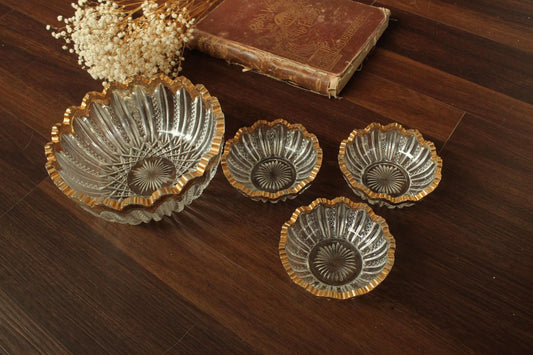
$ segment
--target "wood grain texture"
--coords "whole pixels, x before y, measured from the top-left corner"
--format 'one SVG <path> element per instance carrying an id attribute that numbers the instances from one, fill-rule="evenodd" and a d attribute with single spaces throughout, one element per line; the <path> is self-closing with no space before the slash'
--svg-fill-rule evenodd
<path id="1" fill-rule="evenodd" d="M 490 40 L 531 53 L 533 52 L 533 39 L 530 34 L 533 30 L 533 4 L 529 1 L 494 1 L 490 0 L 482 1 L 470 1 L 466 0 L 453 2 L 434 0 L 401 1 L 397 0 L 380 0 L 380 4 L 386 7 L 394 7 L 429 19 L 435 22 L 454 27 L 462 31 L 478 35 Z"/>
<path id="2" fill-rule="evenodd" d="M 57 122 L 61 122 L 66 108 L 72 105 L 79 105 L 85 93 L 91 90 L 101 90 L 102 86 L 90 78 L 88 74 L 78 67 L 76 59 L 69 55 L 61 49 L 61 44 L 50 36 L 43 24 L 27 17 L 18 11 L 14 11 L 0 19 L 0 35 L 4 46 L 0 47 L 3 59 L 0 64 L 0 104 L 3 108 L 16 116 L 29 126 L 48 139 L 50 132 L 51 125 L 43 116 L 44 111 Z"/>
<path id="3" fill-rule="evenodd" d="M 0 18 L 3 17 L 12 11 L 13 11 L 10 7 L 6 6 L 0 4 Z"/>
<path id="4" fill-rule="evenodd" d="M 0 0 L 0 4 L 23 14 L 28 18 L 36 20 L 45 24 L 58 25 L 57 18 L 59 14 L 70 16 L 73 12 L 71 5 L 71 1 L 65 0 L 59 0 L 46 2 L 30 0 Z"/>
<path id="5" fill-rule="evenodd" d="M 67 354 L 71 353 L 59 342 L 33 320 L 33 316 L 28 316 L 23 309 L 19 307 L 17 303 L 11 299 L 0 289 L 0 302 L 2 306 L 0 309 L 0 332 L 2 335 L 0 347 L 0 351 L 5 354 L 16 353 L 24 353 L 43 354 L 56 353 Z"/>
<path id="6" fill-rule="evenodd" d="M 404 10 L 389 6 L 391 10 L 391 17 L 397 20 L 391 22 L 389 29 L 380 41 L 382 47 L 407 57 L 452 74 L 499 92 L 503 93 L 523 101 L 531 103 L 531 88 L 533 84 L 530 74 L 533 70 L 533 54 L 526 51 L 496 42 L 474 33 L 465 32 L 451 26 L 433 21 L 429 19 Z M 374 5 L 385 6 L 377 1 Z"/>
<path id="7" fill-rule="evenodd" d="M 51 126 L 61 120 L 66 107 L 79 104 L 85 92 L 102 89 L 43 27 L 60 13 L 69 15 L 69 0 L 0 0 L 0 181 L 0 354 L 33 353 L 222 354 L 349 353 L 486 353 L 525 354 L 533 348 L 533 240 L 533 216 L 531 211 L 533 172 L 533 55 L 528 46 L 530 1 L 361 1 L 390 7 L 395 19 L 364 65 L 336 100 L 313 94 L 195 52 L 187 52 L 183 74 L 196 83 L 202 83 L 219 99 L 226 118 L 226 139 L 257 120 L 282 118 L 300 123 L 317 136 L 324 153 L 323 165 L 311 187 L 295 199 L 273 205 L 251 201 L 230 186 L 220 169 L 201 197 L 179 214 L 139 226 L 111 224 L 86 213 L 56 188 L 44 171 L 43 145 L 49 140 Z M 344 181 L 336 160 L 340 142 L 354 129 L 375 122 L 395 122 L 418 129 L 436 144 L 444 162 L 442 181 L 436 190 L 413 207 L 397 210 L 373 207 L 374 211 L 386 219 L 397 244 L 395 265 L 385 281 L 369 294 L 343 302 L 318 298 L 291 282 L 279 260 L 278 247 L 281 226 L 297 207 L 311 203 L 315 198 L 344 196 L 360 202 Z"/>
<path id="8" fill-rule="evenodd" d="M 1 241 L 0 267 L 4 291 L 17 300 L 19 307 L 32 314 L 33 319 L 55 336 L 64 346 L 74 353 L 81 352 L 99 353 L 104 352 L 144 353 L 151 352 L 162 353 L 174 347 L 184 339 L 192 327 L 205 328 L 205 320 L 215 335 L 192 345 L 183 351 L 206 350 L 214 345 L 231 347 L 234 351 L 247 349 L 236 337 L 197 309 L 176 297 L 168 287 L 93 231 L 92 227 L 78 221 L 76 217 L 49 198 L 43 198 L 43 193 L 37 190 L 3 217 L 4 237 Z M 59 260 L 55 264 L 48 260 Z"/>
<path id="9" fill-rule="evenodd" d="M 11 181 L 9 184 L 4 183 L 0 185 L 0 216 L 9 210 L 35 187 L 47 174 L 42 163 L 43 144 L 46 144 L 45 139 L 32 129 L 26 126 L 16 117 L 6 112 L 0 106 L 0 120 L 2 129 L 0 132 L 0 181 L 4 182 Z"/>
<path id="10" fill-rule="evenodd" d="M 476 84 L 456 76 L 389 51 L 379 48 L 365 66 L 365 71 L 388 79 L 409 89 L 421 92 L 443 103 L 453 106 L 460 110 L 478 115 L 496 121 L 518 120 L 518 122 L 524 122 L 533 117 L 533 105 L 524 102 Z M 505 115 L 501 112 L 501 107 L 506 107 Z"/>
<path id="11" fill-rule="evenodd" d="M 353 80 L 343 93 L 343 98 L 373 111 L 392 118 L 399 123 L 417 128 L 424 134 L 435 140 L 442 142 L 446 141 L 463 116 L 465 112 L 449 105 L 392 81 L 365 71 Z"/>

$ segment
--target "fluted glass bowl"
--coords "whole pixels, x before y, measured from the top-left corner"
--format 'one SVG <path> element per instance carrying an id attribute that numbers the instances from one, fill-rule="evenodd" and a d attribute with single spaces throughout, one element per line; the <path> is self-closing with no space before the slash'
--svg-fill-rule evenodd
<path id="1" fill-rule="evenodd" d="M 293 281 L 317 296 L 341 299 L 345 299 L 368 293 L 386 278 L 394 263 L 395 242 L 384 219 L 376 215 L 367 204 L 355 203 L 343 196 L 333 200 L 317 199 L 309 205 L 296 209 L 289 220 L 282 227 L 279 249 L 282 264 Z"/>
<path id="2" fill-rule="evenodd" d="M 364 129 L 352 131 L 349 137 L 341 142 L 338 158 L 340 167 L 345 179 L 356 194 L 370 203 L 391 208 L 400 208 L 412 205 L 433 191 L 437 186 L 441 179 L 442 160 L 437 154 L 433 143 L 424 139 L 418 130 L 412 129 L 405 129 L 396 122 L 385 126 L 378 123 L 373 123 Z"/>
<path id="3" fill-rule="evenodd" d="M 241 128 L 236 134 L 234 138 L 226 142 L 221 164 L 225 175 L 232 186 L 253 200 L 275 202 L 289 198 L 293 198 L 306 189 L 315 178 L 321 165 L 322 159 L 322 151 L 315 135 L 310 133 L 301 124 L 290 124 L 281 118 L 271 122 L 263 121 L 258 121 L 250 127 Z"/>
<path id="4" fill-rule="evenodd" d="M 125 84 L 114 83 L 106 87 L 102 93 L 90 92 L 85 96 L 80 106 L 67 108 L 63 122 L 52 127 L 52 140 L 45 147 L 47 171 L 58 188 L 88 211 L 109 221 L 133 224 L 161 219 L 165 215 L 181 210 L 199 196 L 215 174 L 221 155 L 224 130 L 224 117 L 217 98 L 211 97 L 203 85 L 194 85 L 183 76 L 173 80 L 163 75 L 158 75 L 148 80 L 138 77 Z"/>

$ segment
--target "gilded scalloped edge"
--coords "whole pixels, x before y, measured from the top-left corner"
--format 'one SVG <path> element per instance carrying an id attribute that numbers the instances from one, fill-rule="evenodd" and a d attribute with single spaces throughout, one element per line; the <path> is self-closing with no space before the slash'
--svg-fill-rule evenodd
<path id="1" fill-rule="evenodd" d="M 252 199 L 257 200 L 273 202 L 293 198 L 315 179 L 321 166 L 323 154 L 317 138 L 314 134 L 310 133 L 302 124 L 296 123 L 292 124 L 281 118 L 272 121 L 260 120 L 255 122 L 252 126 L 240 128 L 232 139 L 226 141 L 222 158 L 221 163 L 224 174 L 231 185 L 238 190 Z M 298 130 L 302 132 L 305 138 L 310 139 L 317 154 L 317 160 L 309 177 L 290 189 L 285 189 L 277 192 L 253 191 L 235 180 L 228 168 L 226 162 L 230 149 L 239 142 L 243 134 L 252 132 L 262 126 L 273 127 L 277 125 L 282 125 L 286 127 L 290 130 Z"/>
<path id="2" fill-rule="evenodd" d="M 91 91 L 86 94 L 79 106 L 72 106 L 66 109 L 62 123 L 56 123 L 51 130 L 51 141 L 45 145 L 45 154 L 47 158 L 46 169 L 54 183 L 64 194 L 82 204 L 91 207 L 107 207 L 118 212 L 129 206 L 151 206 L 160 199 L 168 195 L 179 195 L 186 186 L 195 179 L 204 175 L 208 166 L 213 160 L 217 160 L 222 147 L 225 125 L 224 116 L 218 99 L 210 95 L 207 89 L 201 84 L 194 85 L 190 80 L 182 76 L 172 79 L 163 74 L 157 74 L 150 78 L 146 78 L 138 76 L 130 79 L 124 83 L 113 82 L 105 87 L 102 92 Z M 98 102 L 108 106 L 112 92 L 116 90 L 121 91 L 132 90 L 137 84 L 152 92 L 158 84 L 163 84 L 174 93 L 184 87 L 193 98 L 201 96 L 207 107 L 212 108 L 216 123 L 216 130 L 211 147 L 211 150 L 202 157 L 195 171 L 182 175 L 174 186 L 165 187 L 154 191 L 150 197 L 135 196 L 127 198 L 121 201 L 109 198 L 93 198 L 84 193 L 72 189 L 61 177 L 57 169 L 57 163 L 54 152 L 63 150 L 61 143 L 61 135 L 65 133 L 74 133 L 72 122 L 78 117 L 88 117 L 91 102 Z"/>
<path id="3" fill-rule="evenodd" d="M 398 123 L 391 123 L 387 125 L 383 125 L 375 122 L 362 129 L 356 129 L 351 132 L 348 138 L 341 142 L 338 157 L 339 166 L 344 176 L 351 187 L 356 190 L 360 191 L 366 195 L 369 200 L 376 200 L 391 204 L 393 207 L 400 204 L 419 201 L 433 191 L 437 187 L 441 180 L 441 174 L 443 162 L 441 158 L 437 155 L 436 148 L 433 142 L 424 139 L 421 133 L 415 129 L 406 129 Z M 395 197 L 385 193 L 377 193 L 371 190 L 361 183 L 357 182 L 347 167 L 344 159 L 347 145 L 352 144 L 357 135 L 364 135 L 376 129 L 384 132 L 393 130 L 398 131 L 404 136 L 415 136 L 420 145 L 430 149 L 431 156 L 431 160 L 436 163 L 435 177 L 432 183 L 422 191 L 415 195 L 403 195 Z"/>
<path id="4" fill-rule="evenodd" d="M 317 296 L 344 300 L 365 294 L 371 291 L 376 287 L 387 277 L 393 266 L 395 258 L 394 255 L 396 247 L 396 243 L 394 238 L 391 234 L 387 223 L 384 218 L 374 213 L 370 206 L 364 203 L 356 203 L 347 198 L 342 196 L 331 200 L 323 198 L 318 198 L 308 205 L 297 208 L 293 213 L 291 217 L 282 227 L 279 245 L 279 253 L 281 262 L 292 281 Z M 292 268 L 288 259 L 285 247 L 286 247 L 288 230 L 291 226 L 295 224 L 300 214 L 310 212 L 319 205 L 323 205 L 327 207 L 332 207 L 341 203 L 346 205 L 353 210 L 365 210 L 371 220 L 379 224 L 382 228 L 384 238 L 388 241 L 389 245 L 387 256 L 387 262 L 380 274 L 364 287 L 344 292 L 337 292 L 326 290 L 320 290 L 298 277 Z"/>

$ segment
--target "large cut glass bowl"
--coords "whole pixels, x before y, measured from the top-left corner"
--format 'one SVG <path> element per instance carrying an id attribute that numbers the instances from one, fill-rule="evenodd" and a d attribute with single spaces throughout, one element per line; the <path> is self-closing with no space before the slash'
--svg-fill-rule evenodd
<path id="1" fill-rule="evenodd" d="M 109 221 L 134 224 L 160 219 L 164 216 L 181 210 L 199 196 L 215 174 L 221 155 L 224 130 L 224 117 L 217 99 L 211 96 L 203 85 L 194 85 L 187 79 L 182 77 L 172 80 L 161 74 L 148 79 L 137 77 L 124 84 L 113 83 L 100 92 L 88 92 L 80 105 L 66 109 L 63 122 L 52 127 L 52 139 L 45 147 L 47 171 L 58 188 L 88 211 Z"/>

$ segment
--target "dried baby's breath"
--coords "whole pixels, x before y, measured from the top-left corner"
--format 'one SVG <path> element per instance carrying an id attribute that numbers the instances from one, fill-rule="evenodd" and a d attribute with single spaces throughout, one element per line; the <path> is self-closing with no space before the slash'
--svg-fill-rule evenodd
<path id="1" fill-rule="evenodd" d="M 57 20 L 65 24 L 60 28 L 54 29 L 49 25 L 46 26 L 54 38 L 64 40 L 63 49 L 77 54 L 79 64 L 96 80 L 123 82 L 128 78 L 136 75 L 151 76 L 156 73 L 161 72 L 173 77 L 177 76 L 180 70 L 185 46 L 192 38 L 195 21 L 216 1 L 173 0 L 159 5 L 157 1 L 94 0 L 79 0 L 71 5 L 76 12 L 69 19 L 59 15 Z"/>

